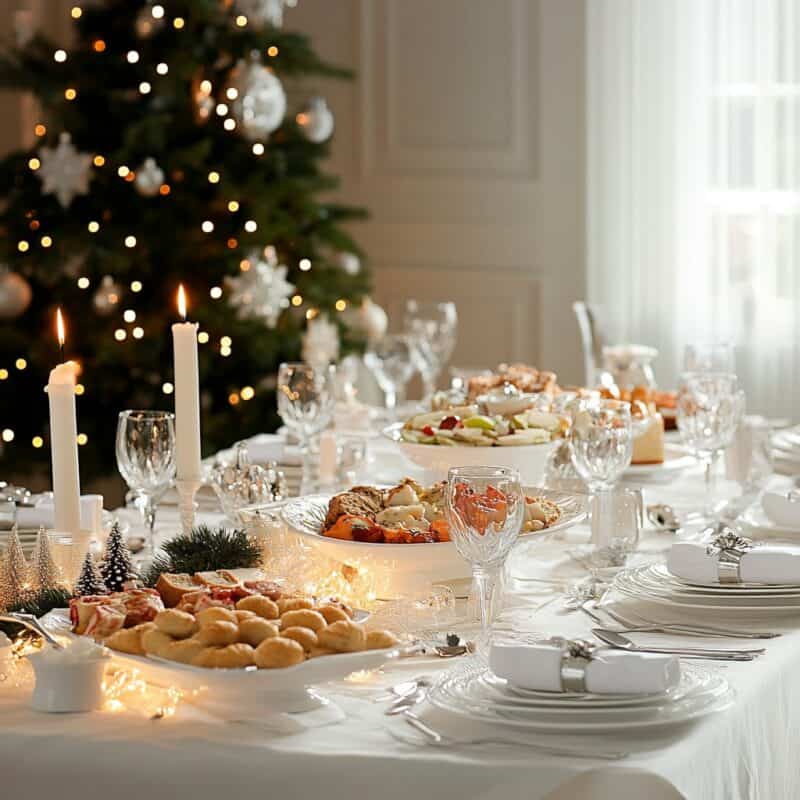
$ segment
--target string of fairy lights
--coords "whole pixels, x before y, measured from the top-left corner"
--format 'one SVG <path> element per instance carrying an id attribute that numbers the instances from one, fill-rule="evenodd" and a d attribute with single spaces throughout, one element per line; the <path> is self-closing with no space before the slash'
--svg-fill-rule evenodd
<path id="1" fill-rule="evenodd" d="M 218 120 L 225 131 L 232 132 L 238 127 L 228 102 L 237 101 L 239 90 L 231 85 L 224 90 L 224 100 L 214 101 L 214 85 L 209 79 L 203 79 L 197 84 L 194 96 L 197 114 L 201 121 Z M 114 340 L 121 345 L 130 338 L 141 341 L 145 336 L 145 330 L 137 321 L 137 310 L 126 305 L 122 310 L 122 322 L 129 327 L 116 327 L 113 332 Z M 29 230 L 37 237 L 22 238 L 17 243 L 17 250 L 25 255 L 36 244 L 46 250 L 54 244 L 53 234 L 40 232 L 41 224 L 32 211 L 27 213 Z M 151 20 L 145 20 L 140 32 L 149 33 L 155 24 L 171 24 L 176 31 L 185 28 L 186 20 L 180 16 L 169 18 L 164 4 L 153 4 L 149 11 Z M 254 398 L 256 389 L 247 384 L 239 390 L 230 392 L 226 400 L 232 407 Z M 128 183 L 136 182 L 136 170 L 127 164 L 116 165 L 116 176 Z M 229 335 L 222 335 L 218 343 L 219 355 L 224 358 L 231 357 L 233 341 Z M 91 166 L 97 169 L 112 168 L 107 157 L 98 153 L 91 156 Z M 218 168 L 208 171 L 207 179 L 210 184 L 224 186 L 224 174 Z M 94 54 L 110 54 L 105 39 L 95 38 L 90 44 Z M 93 236 L 103 231 L 102 219 L 91 219 L 86 222 L 87 232 Z M 227 212 L 233 216 L 243 211 L 240 199 L 232 198 L 225 205 Z M 137 50 L 129 49 L 121 56 L 131 66 L 139 64 L 141 56 Z M 139 243 L 134 232 L 123 235 L 121 245 L 127 249 L 135 249 Z M 259 228 L 257 221 L 247 217 L 242 223 L 244 234 L 256 234 Z M 154 79 L 139 81 L 138 90 L 141 95 L 150 95 L 154 90 Z M 154 193 L 163 198 L 170 197 L 174 188 L 165 179 Z M 66 64 L 70 58 L 67 50 L 61 48 L 54 50 L 53 59 L 57 64 Z M 199 226 L 204 234 L 213 235 L 217 227 L 213 219 L 203 219 Z M 62 95 L 69 103 L 78 99 L 78 88 L 67 85 Z M 47 136 L 48 130 L 45 122 L 37 122 L 32 129 L 38 140 Z M 213 285 L 209 289 L 210 300 L 219 301 L 224 297 L 222 285 Z M 169 64 L 160 60 L 154 67 L 156 78 L 169 74 Z M 287 307 L 300 308 L 304 303 L 303 295 L 296 292 L 290 298 Z M 250 147 L 255 158 L 264 155 L 266 148 L 263 142 L 255 141 Z M 0 433 L 0 439 L 7 444 L 15 440 L 15 434 L 12 428 L 5 428 Z M 112 291 L 106 294 L 106 300 L 112 306 L 123 305 L 119 293 Z M 33 155 L 26 164 L 33 173 L 42 168 L 42 160 Z M 80 290 L 89 290 L 93 285 L 87 276 L 79 276 L 76 283 Z M 301 272 L 308 273 L 312 268 L 311 259 L 301 258 L 297 266 Z M 197 336 L 198 344 L 209 345 L 211 337 L 207 331 L 199 330 Z M 83 16 L 83 9 L 76 4 L 68 12 L 75 22 Z M 132 294 L 138 294 L 144 288 L 141 280 L 134 280 L 128 285 Z M 248 27 L 248 17 L 239 13 L 233 21 L 238 28 Z M 173 383 L 165 380 L 160 387 L 164 395 L 171 395 L 174 391 Z M 278 57 L 280 49 L 275 45 L 269 45 L 264 52 L 270 58 Z M 342 297 L 333 304 L 337 312 L 344 312 L 349 304 Z M 36 434 L 30 442 L 38 450 L 45 445 L 44 437 Z M 300 111 L 294 119 L 302 127 L 308 123 L 308 114 Z M 228 249 L 235 250 L 240 244 L 238 237 L 230 236 L 226 243 Z M 244 257 L 239 264 L 241 272 L 248 272 L 252 267 L 250 259 Z M 319 309 L 311 307 L 305 311 L 305 318 L 310 321 L 319 315 Z M 20 356 L 13 365 L 19 372 L 27 368 L 27 360 Z M 0 366 L 0 382 L 9 380 L 12 371 Z M 263 250 L 265 257 L 275 259 L 275 248 L 268 244 Z M 171 175 L 173 182 L 180 182 L 184 176 L 179 169 Z M 85 433 L 78 433 L 78 445 L 87 445 L 88 439 Z M 86 391 L 83 383 L 77 383 L 76 394 L 81 396 Z"/>

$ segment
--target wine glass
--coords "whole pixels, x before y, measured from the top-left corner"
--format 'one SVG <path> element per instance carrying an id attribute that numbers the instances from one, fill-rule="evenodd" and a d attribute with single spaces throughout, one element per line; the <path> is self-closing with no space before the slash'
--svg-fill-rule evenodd
<path id="1" fill-rule="evenodd" d="M 385 336 L 371 345 L 370 349 L 364 354 L 364 361 L 373 373 L 381 389 L 385 395 L 385 407 L 392 411 L 405 401 L 405 388 L 414 371 L 414 357 L 412 344 L 409 336 L 398 334 L 394 334 Z"/>
<path id="2" fill-rule="evenodd" d="M 317 368 L 305 363 L 297 362 L 289 362 L 280 364 L 277 383 L 278 412 L 287 428 L 298 437 L 303 458 L 301 486 L 301 495 L 313 491 L 313 480 L 311 458 L 311 446 L 313 438 L 328 426 L 332 418 L 335 405 L 335 367 Z"/>
<path id="3" fill-rule="evenodd" d="M 525 500 L 518 472 L 510 468 L 477 466 L 450 468 L 445 493 L 445 513 L 450 529 L 451 538 L 458 552 L 471 566 L 480 610 L 481 642 L 488 645 L 495 589 L 500 571 L 519 534 L 524 516 Z"/>
<path id="4" fill-rule="evenodd" d="M 119 413 L 116 437 L 116 458 L 119 472 L 135 496 L 134 503 L 139 509 L 149 533 L 149 545 L 152 551 L 154 547 L 153 536 L 157 504 L 174 480 L 176 472 L 175 451 L 175 418 L 173 413 L 164 411 L 126 410 Z"/>
<path id="5" fill-rule="evenodd" d="M 744 394 L 738 387 L 737 375 L 726 372 L 691 372 L 683 375 L 677 397 L 677 425 L 684 443 L 705 466 L 705 496 L 704 519 L 714 519 L 713 487 L 714 467 L 718 456 L 731 444 L 744 409 Z"/>
<path id="6" fill-rule="evenodd" d="M 697 372 L 717 372 L 735 374 L 735 355 L 733 345 L 729 342 L 704 342 L 685 345 L 684 356 L 684 372 L 688 373 Z"/>
<path id="7" fill-rule="evenodd" d="M 453 302 L 424 302 L 409 298 L 406 304 L 404 324 L 406 334 L 410 337 L 413 347 L 414 358 L 423 382 L 425 399 L 430 398 L 435 391 L 438 377 L 443 367 L 451 357 L 456 343 L 458 320 L 456 307 Z"/>

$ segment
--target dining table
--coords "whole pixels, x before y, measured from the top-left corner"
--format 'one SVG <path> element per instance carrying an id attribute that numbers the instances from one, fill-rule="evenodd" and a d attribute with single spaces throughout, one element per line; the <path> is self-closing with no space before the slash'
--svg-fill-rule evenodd
<path id="1" fill-rule="evenodd" d="M 653 730 L 618 730 L 565 735 L 557 732 L 536 734 L 474 721 L 419 703 L 416 714 L 457 741 L 497 737 L 504 742 L 435 746 L 410 727 L 402 715 L 387 716 L 387 702 L 375 701 L 393 684 L 423 675 L 434 679 L 474 656 L 446 659 L 425 655 L 397 660 L 379 670 L 319 687 L 330 706 L 295 716 L 297 724 L 285 729 L 270 719 L 235 719 L 221 710 L 183 701 L 172 718 L 152 719 L 134 711 L 121 713 L 49 714 L 30 710 L 28 692 L 0 684 L 0 797 L 74 800 L 105 796 L 117 800 L 212 800 L 260 797 L 334 798 L 532 800 L 603 800 L 696 798 L 700 800 L 774 800 L 800 797 L 800 618 L 777 617 L 729 621 L 730 625 L 781 632 L 779 637 L 757 641 L 766 654 L 750 662 L 708 662 L 708 668 L 722 672 L 734 691 L 734 701 L 728 709 L 687 723 Z M 556 635 L 590 638 L 595 623 L 570 600 L 570 588 L 587 575 L 577 553 L 589 537 L 584 523 L 558 534 L 521 538 L 506 566 L 502 603 L 495 624 L 498 630 L 522 636 Z M 704 495 L 701 466 L 637 481 L 647 503 L 668 503 L 678 508 L 700 507 Z M 704 647 L 752 646 L 753 641 L 643 633 L 630 635 L 637 643 Z M 661 561 L 677 534 L 645 525 L 633 562 Z M 370 462 L 383 479 L 412 471 L 389 442 L 370 440 Z M 165 538 L 178 530 L 178 509 L 164 506 L 159 512 L 156 535 Z M 219 511 L 201 510 L 197 520 L 216 525 L 224 520 Z M 591 757 L 601 749 L 625 752 L 625 757 L 613 760 Z M 564 747 L 571 755 L 556 755 L 537 747 Z M 733 495 L 738 487 L 725 483 L 722 489 Z M 637 610 L 636 599 L 627 599 L 628 609 Z M 687 618 L 668 610 L 678 620 Z"/>

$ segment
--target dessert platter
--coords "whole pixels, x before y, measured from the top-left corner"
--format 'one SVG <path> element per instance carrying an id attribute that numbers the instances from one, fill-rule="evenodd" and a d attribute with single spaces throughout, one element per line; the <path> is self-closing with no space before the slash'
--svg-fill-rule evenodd
<path id="1" fill-rule="evenodd" d="M 393 487 L 359 486 L 338 495 L 312 495 L 294 499 L 284 505 L 281 512 L 284 520 L 292 529 L 333 558 L 348 563 L 380 560 L 392 563 L 393 584 L 399 587 L 405 577 L 416 576 L 417 580 L 429 582 L 469 576 L 469 568 L 450 540 L 449 527 L 444 515 L 444 482 L 425 487 L 407 477 L 401 482 Z M 536 488 L 526 488 L 526 507 L 521 536 L 561 531 L 584 520 L 587 515 L 582 498 L 565 492 Z"/>
<path id="2" fill-rule="evenodd" d="M 312 688 L 313 684 L 341 678 L 356 670 L 375 668 L 401 655 L 400 639 L 387 630 L 368 630 L 364 624 L 369 616 L 333 598 L 319 598 L 283 590 L 255 568 L 194 574 L 161 574 L 155 588 L 132 588 L 106 595 L 75 597 L 67 609 L 54 609 L 42 621 L 53 632 L 91 638 L 113 651 L 121 660 L 141 670 L 146 679 L 158 685 L 179 686 L 182 690 L 212 690 L 217 702 L 252 705 L 278 712 L 306 711 L 326 703 Z"/>

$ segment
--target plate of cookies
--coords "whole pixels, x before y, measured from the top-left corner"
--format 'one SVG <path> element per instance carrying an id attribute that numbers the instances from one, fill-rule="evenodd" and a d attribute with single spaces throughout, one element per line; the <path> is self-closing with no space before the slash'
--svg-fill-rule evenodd
<path id="1" fill-rule="evenodd" d="M 310 710 L 326 702 L 312 687 L 317 684 L 346 677 L 350 672 L 376 668 L 402 654 L 399 637 L 386 630 L 370 629 L 367 623 L 369 615 L 333 598 L 319 598 L 293 592 L 283 592 L 277 584 L 262 579 L 238 580 L 234 570 L 215 574 L 225 586 L 197 583 L 198 576 L 162 574 L 155 589 L 135 588 L 113 594 L 73 598 L 69 608 L 52 611 L 44 620 L 49 627 L 78 636 L 90 636 L 113 651 L 116 657 L 136 665 L 150 682 L 189 690 L 209 689 L 217 702 L 246 703 L 269 711 L 290 712 Z"/>

